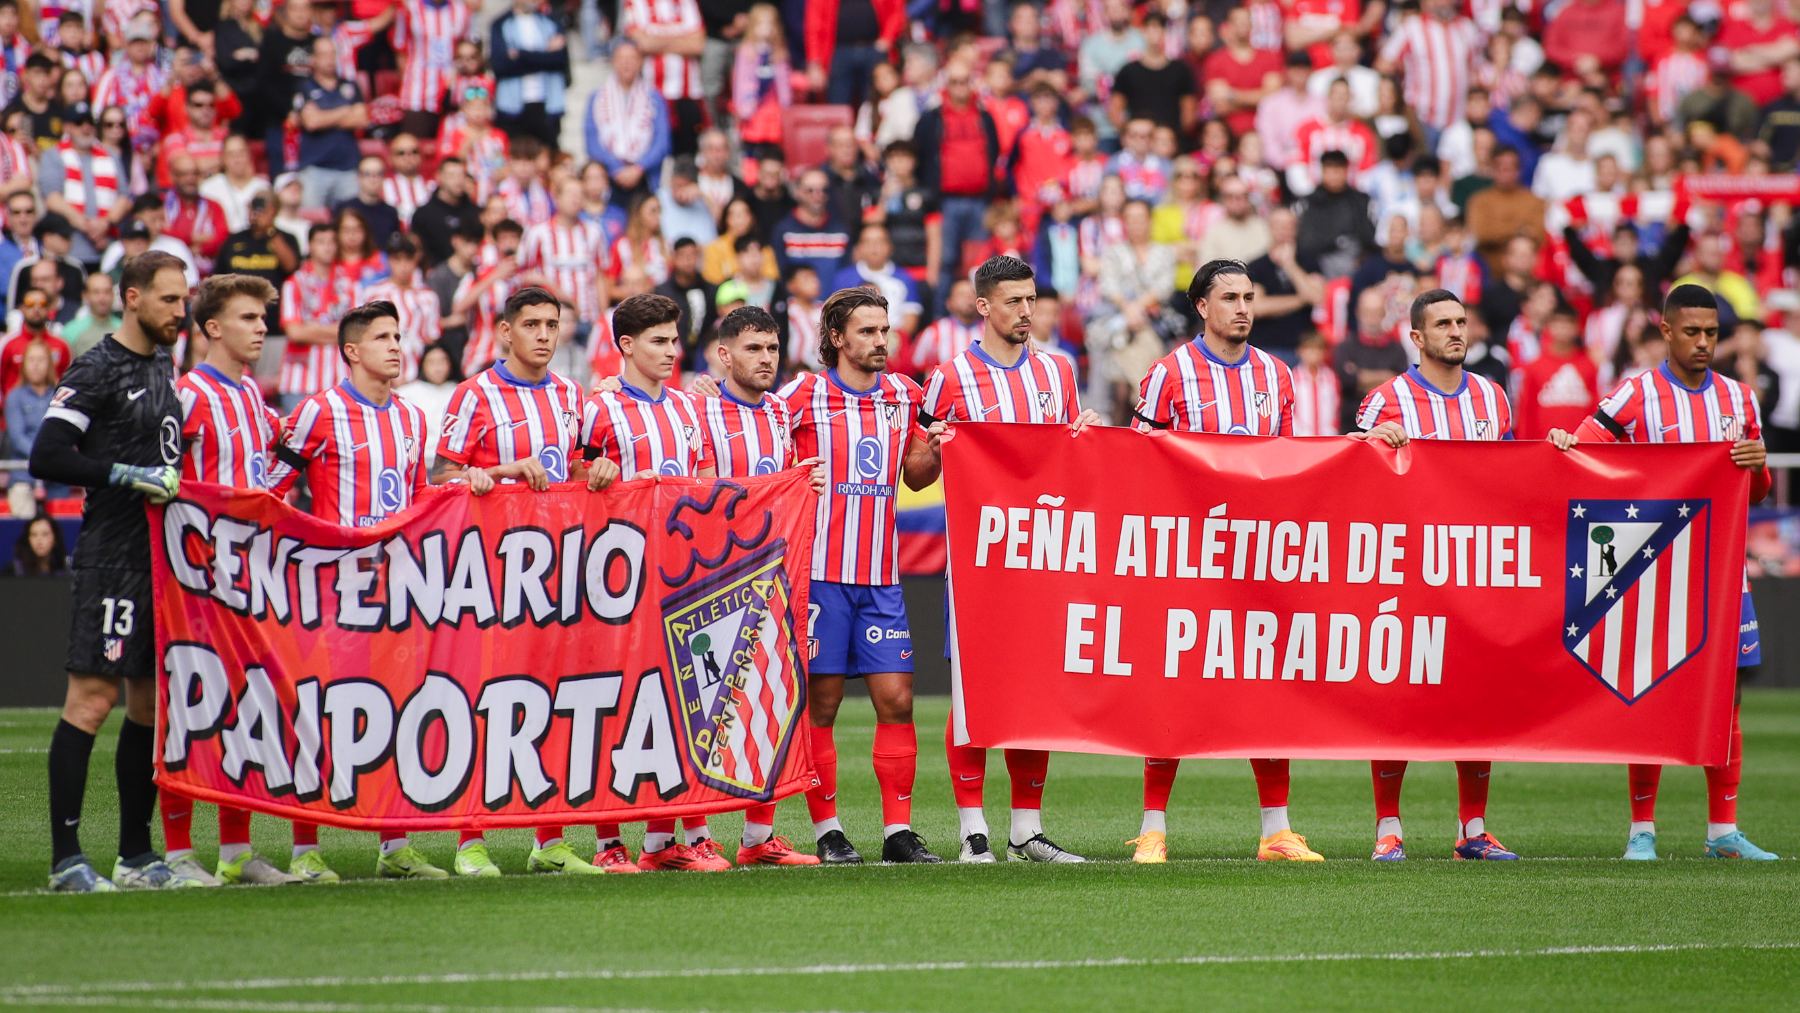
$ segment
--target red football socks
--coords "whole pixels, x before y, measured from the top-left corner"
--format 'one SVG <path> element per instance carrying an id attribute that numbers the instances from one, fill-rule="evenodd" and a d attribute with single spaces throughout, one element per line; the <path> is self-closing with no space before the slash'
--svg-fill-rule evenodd
<path id="1" fill-rule="evenodd" d="M 1143 807 L 1145 811 L 1166 811 L 1180 763 L 1179 759 L 1162 759 L 1146 758 L 1144 762 L 1144 782 Z"/>
<path id="2" fill-rule="evenodd" d="M 296 821 L 292 825 L 293 844 L 297 847 L 317 846 L 319 838 L 319 828 L 317 824 Z"/>
<path id="3" fill-rule="evenodd" d="M 192 849 L 191 831 L 193 799 L 163 790 L 159 792 L 166 851 L 186 851 Z"/>
<path id="4" fill-rule="evenodd" d="M 460 832 L 458 844 L 459 848 L 472 842 L 481 840 L 484 836 L 482 831 L 466 829 Z"/>
<path id="5" fill-rule="evenodd" d="M 1738 713 L 1734 710 L 1730 740 L 1730 752 L 1726 765 L 1704 767 L 1708 794 L 1708 820 L 1712 823 L 1736 823 L 1737 798 L 1741 782 L 1743 738 Z"/>
<path id="6" fill-rule="evenodd" d="M 535 831 L 535 843 L 537 848 L 543 848 L 549 842 L 561 839 L 564 835 L 564 827 L 538 827 Z"/>
<path id="7" fill-rule="evenodd" d="M 1049 759 L 1048 752 L 1039 750 L 1005 749 L 1004 754 L 1011 787 L 1011 808 L 1016 809 L 1041 809 Z"/>
<path id="8" fill-rule="evenodd" d="M 1371 761 L 1371 779 L 1377 820 L 1399 817 L 1401 796 L 1404 777 L 1408 765 L 1406 761 Z"/>
<path id="9" fill-rule="evenodd" d="M 218 811 L 219 839 L 221 845 L 248 845 L 250 841 L 250 833 L 251 815 L 249 811 L 236 808 L 221 806 Z"/>
<path id="10" fill-rule="evenodd" d="M 911 802 L 916 774 L 917 754 L 916 729 L 911 723 L 899 724 L 877 723 L 875 732 L 872 761 L 881 796 L 881 806 L 884 826 L 910 824 Z"/>
<path id="11" fill-rule="evenodd" d="M 979 747 L 955 745 L 953 724 L 947 720 L 945 732 L 945 747 L 955 804 L 959 808 L 979 808 L 983 804 L 986 761 L 986 750 Z"/>
<path id="12" fill-rule="evenodd" d="M 1654 764 L 1629 764 L 1628 776 L 1630 807 L 1630 818 L 1632 822 L 1654 822 L 1656 802 L 1662 766 Z"/>
<path id="13" fill-rule="evenodd" d="M 1260 808 L 1283 807 L 1288 805 L 1290 781 L 1289 764 L 1288 759 L 1251 759 L 1251 763 L 1258 793 Z"/>
<path id="14" fill-rule="evenodd" d="M 746 810 L 745 819 L 746 823 L 757 824 L 767 826 L 772 826 L 775 819 L 775 805 L 771 803 L 766 803 L 752 806 Z"/>
<path id="15" fill-rule="evenodd" d="M 1472 820 L 1478 818 L 1485 819 L 1485 810 L 1488 798 L 1491 768 L 1491 761 L 1457 761 L 1455 765 L 1458 783 L 1458 818 L 1461 825 L 1465 826 Z"/>
<path id="16" fill-rule="evenodd" d="M 837 755 L 832 727 L 809 726 L 811 749 L 818 784 L 806 792 L 806 800 L 811 820 L 816 823 L 835 818 L 837 814 L 836 800 L 837 794 Z"/>

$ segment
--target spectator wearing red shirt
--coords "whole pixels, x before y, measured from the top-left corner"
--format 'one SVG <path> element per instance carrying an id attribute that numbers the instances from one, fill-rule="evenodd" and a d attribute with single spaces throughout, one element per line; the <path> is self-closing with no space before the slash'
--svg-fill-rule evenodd
<path id="1" fill-rule="evenodd" d="M 1626 12 L 1623 0 L 1572 0 L 1556 14 L 1545 30 L 1544 45 L 1547 58 L 1556 64 L 1582 75 L 1586 61 L 1592 60 L 1603 70 L 1610 74 L 1622 67 L 1630 52 L 1631 37 L 1626 25 Z"/>
<path id="2" fill-rule="evenodd" d="M 210 69 L 198 51 L 183 47 L 176 50 L 172 74 L 166 87 L 150 100 L 148 112 L 151 120 L 162 134 L 165 145 L 169 136 L 188 129 L 190 125 L 190 92 L 203 87 L 211 90 L 214 96 L 213 123 L 223 125 L 231 122 L 244 113 L 242 102 L 232 89 Z"/>
<path id="3" fill-rule="evenodd" d="M 1365 36 L 1382 23 L 1388 5 L 1381 0 L 1375 0 L 1365 8 L 1359 0 L 1292 0 L 1284 24 L 1284 38 L 1288 51 L 1307 53 L 1315 68 L 1324 68 L 1332 62 L 1331 43 L 1340 32 L 1349 31 L 1356 37 Z"/>
<path id="4" fill-rule="evenodd" d="M 999 189 L 996 168 L 1000 147 L 996 123 L 975 97 L 971 72 L 965 64 L 954 63 L 946 70 L 943 103 L 921 115 L 914 139 L 921 154 L 923 188 L 941 193 L 943 254 L 938 289 L 939 308 L 961 261 L 964 243 L 985 238 L 984 217 L 989 203 Z"/>
<path id="5" fill-rule="evenodd" d="M 185 154 L 193 158 L 204 179 L 221 171 L 222 149 L 227 130 L 217 119 L 219 96 L 209 84 L 200 83 L 185 90 L 186 113 L 184 125 L 166 135 L 160 147 L 157 171 L 158 185 L 165 189 L 173 185 L 169 166 L 176 155 Z"/>
<path id="6" fill-rule="evenodd" d="M 9 336 L 0 348 L 0 391 L 10 392 L 19 382 L 27 349 L 34 343 L 43 343 L 53 354 L 55 374 L 59 376 L 66 372 L 72 360 L 69 346 L 48 329 L 50 317 L 50 296 L 40 291 L 32 290 L 24 294 L 19 305 L 21 329 Z"/>
<path id="7" fill-rule="evenodd" d="M 1737 16 L 1727 18 L 1714 40 L 1715 51 L 1723 51 L 1733 76 L 1732 83 L 1760 106 L 1767 105 L 1781 95 L 1780 67 L 1783 63 L 1800 55 L 1800 28 L 1776 11 L 1773 0 L 1745 0 Z"/>
<path id="8" fill-rule="evenodd" d="M 1572 424 L 1579 426 L 1599 399 L 1598 370 L 1592 357 L 1579 346 L 1580 329 L 1574 308 L 1561 303 L 1551 314 L 1546 331 L 1547 341 L 1540 354 L 1518 371 L 1519 385 L 1514 434 L 1515 439 L 1523 441 L 1542 439 L 1554 428 L 1566 429 Z"/>
<path id="9" fill-rule="evenodd" d="M 1247 9 L 1239 7 L 1230 11 L 1218 30 L 1222 45 L 1204 57 L 1197 68 L 1199 81 L 1204 82 L 1205 93 L 1216 115 L 1222 115 L 1234 136 L 1241 136 L 1254 128 L 1259 102 L 1282 86 L 1283 60 L 1280 54 L 1253 48 L 1250 43 L 1250 15 Z"/>
<path id="10" fill-rule="evenodd" d="M 1674 31 L 1676 22 L 1686 16 L 1690 5 L 1690 0 L 1641 0 L 1642 9 L 1638 31 L 1638 53 L 1646 66 L 1654 66 L 1658 59 L 1669 54 L 1675 47 Z"/>
<path id="11" fill-rule="evenodd" d="M 165 199 L 166 234 L 185 243 L 195 256 L 199 273 L 203 276 L 212 273 L 213 261 L 230 233 L 224 210 L 219 204 L 199 194 L 199 186 L 203 177 L 194 158 L 186 154 L 178 154 L 171 161 L 170 167 L 173 186 Z"/>
<path id="12" fill-rule="evenodd" d="M 1064 183 L 1074 163 L 1073 144 L 1070 132 L 1059 122 L 1060 98 L 1055 89 L 1047 83 L 1040 83 L 1032 89 L 1030 102 L 1032 121 L 1017 138 L 1013 168 L 1013 178 L 1019 199 L 1025 233 L 1034 235 L 1045 205 L 1044 192 L 1047 185 Z"/>

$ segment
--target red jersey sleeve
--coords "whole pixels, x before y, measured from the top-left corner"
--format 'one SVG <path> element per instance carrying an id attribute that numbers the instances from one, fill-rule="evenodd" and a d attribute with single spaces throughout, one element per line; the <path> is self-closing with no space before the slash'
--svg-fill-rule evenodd
<path id="1" fill-rule="evenodd" d="M 1140 431 L 1171 428 L 1173 420 L 1173 400 L 1179 384 L 1172 381 L 1166 362 L 1157 362 L 1140 384 L 1140 399 L 1133 414 L 1137 417 L 1132 425 Z"/>
<path id="2" fill-rule="evenodd" d="M 286 432 L 276 453 L 268 487 L 278 496 L 284 496 L 291 491 L 301 475 L 318 457 L 331 437 L 332 425 L 325 415 L 324 402 L 316 396 L 303 402 L 286 425 Z"/>
<path id="3" fill-rule="evenodd" d="M 1355 422 L 1357 429 L 1365 432 L 1386 421 L 1400 421 L 1402 417 L 1393 380 L 1368 393 L 1361 404 L 1356 415 Z"/>
<path id="4" fill-rule="evenodd" d="M 486 440 L 492 424 L 485 402 L 473 385 L 473 381 L 464 381 L 453 393 L 443 424 L 438 451 L 439 457 L 460 467 L 468 467 L 476 450 Z"/>

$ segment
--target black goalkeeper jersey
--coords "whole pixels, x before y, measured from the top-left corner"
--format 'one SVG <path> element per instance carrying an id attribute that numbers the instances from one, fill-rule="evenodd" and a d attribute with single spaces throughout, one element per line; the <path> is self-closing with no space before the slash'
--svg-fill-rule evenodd
<path id="1" fill-rule="evenodd" d="M 108 336 L 73 362 L 54 394 L 45 419 L 68 422 L 83 432 L 78 450 L 93 460 L 140 466 L 179 466 L 181 459 L 181 411 L 173 380 L 172 358 L 168 348 L 158 347 L 149 357 L 136 354 Z M 144 497 L 135 491 L 106 484 L 89 491 L 73 562 L 76 568 L 110 568 L 149 571 L 151 555 Z"/>

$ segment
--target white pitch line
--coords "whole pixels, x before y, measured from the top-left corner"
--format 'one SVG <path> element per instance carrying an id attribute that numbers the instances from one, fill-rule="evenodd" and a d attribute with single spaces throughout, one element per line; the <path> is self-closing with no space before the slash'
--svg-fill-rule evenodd
<path id="1" fill-rule="evenodd" d="M 122 998 L 117 995 L 92 995 L 15 998 L 0 996 L 0 1005 L 20 1005 L 86 1008 L 128 1005 L 134 1008 L 190 1010 L 252 1011 L 256 1013 L 450 1013 L 463 1007 L 440 1004 L 410 1003 L 357 1003 L 289 1001 L 266 1001 Z M 656 1007 L 547 1006 L 493 1006 L 484 1004 L 484 1008 L 498 1010 L 529 1010 L 533 1013 L 660 1013 Z"/>
<path id="2" fill-rule="evenodd" d="M 15 1003 L 44 998 L 195 992 L 563 982 L 691 980 L 729 978 L 812 977 L 969 971 L 1042 971 L 1365 962 L 1415 962 L 1722 951 L 1800 951 L 1800 940 L 1768 943 L 1706 943 L 1579 945 L 1535 948 L 1273 954 L 1203 954 L 1168 957 L 1122 957 L 1069 960 L 964 961 L 651 969 L 589 969 L 368 976 L 326 976 L 202 981 L 149 981 L 29 985 L 0 988 L 0 1002 Z"/>
<path id="3" fill-rule="evenodd" d="M 0 748 L 0 755 L 18 755 L 47 754 L 50 750 L 46 747 L 29 747 L 27 748 Z"/>

